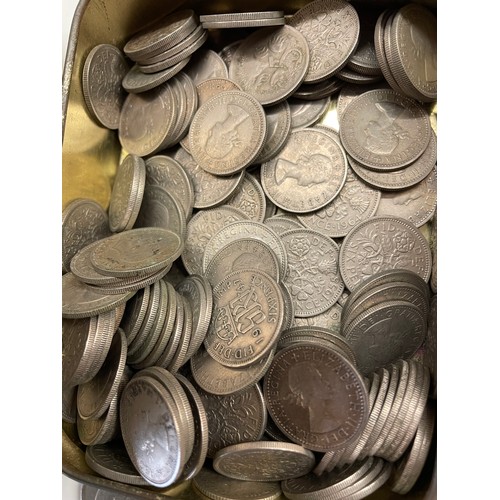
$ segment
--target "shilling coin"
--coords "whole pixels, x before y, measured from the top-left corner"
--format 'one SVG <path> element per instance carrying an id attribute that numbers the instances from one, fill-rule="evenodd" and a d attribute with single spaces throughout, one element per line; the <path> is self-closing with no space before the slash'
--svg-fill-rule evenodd
<path id="1" fill-rule="evenodd" d="M 420 227 L 430 220 L 435 212 L 437 204 L 437 172 L 435 166 L 427 177 L 415 185 L 400 191 L 383 192 L 375 215 L 396 215 L 407 219 L 418 227 Z"/>
<path id="2" fill-rule="evenodd" d="M 264 395 L 270 416 L 282 431 L 294 442 L 314 451 L 327 451 L 341 448 L 356 440 L 361 433 L 367 420 L 369 411 L 367 390 L 359 372 L 347 359 L 334 350 L 308 344 L 306 345 L 294 345 L 278 351 L 264 379 Z"/>
<path id="3" fill-rule="evenodd" d="M 356 224 L 371 217 L 375 214 L 381 198 L 381 191 L 368 185 L 359 178 L 348 165 L 346 178 L 345 182 L 338 194 L 334 199 L 322 208 L 313 212 L 298 215 L 299 221 L 307 227 L 322 233 L 327 236 L 334 238 L 344 237 Z"/>
<path id="4" fill-rule="evenodd" d="M 427 147 L 431 136 L 431 128 L 428 114 L 422 105 L 411 99 L 398 93 L 392 90 L 374 90 L 366 92 L 354 99 L 346 108 L 339 120 L 340 132 L 340 138 L 347 153 L 368 168 L 375 170 L 390 171 L 409 165 L 420 157 Z"/>
<path id="5" fill-rule="evenodd" d="M 151 57 L 158 54 L 175 45 L 195 29 L 198 24 L 198 18 L 192 9 L 184 9 L 170 13 L 159 20 L 151 26 L 146 27 L 145 29 L 131 37 L 124 46 L 124 53 L 133 60 L 137 58 Z"/>
<path id="6" fill-rule="evenodd" d="M 134 377 L 124 389 L 120 401 L 120 425 L 125 446 L 132 462 L 143 478 L 150 484 L 157 487 L 166 487 L 173 484 L 178 479 L 186 460 L 183 443 L 185 439 L 184 430 L 181 426 L 175 402 L 169 392 L 161 384 L 151 377 Z"/>
<path id="7" fill-rule="evenodd" d="M 416 226 L 405 219 L 397 217 L 385 217 L 373 217 L 356 225 L 343 240 L 340 250 L 339 261 L 341 275 L 347 288 L 351 291 L 362 282 L 379 272 L 391 269 L 402 269 L 412 271 L 419 275 L 424 281 L 428 281 L 430 277 L 432 257 L 428 242 Z"/>
<path id="8" fill-rule="evenodd" d="M 347 160 L 340 142 L 327 132 L 321 129 L 308 128 L 294 131 L 293 130 L 285 146 L 276 157 L 261 166 L 261 183 L 266 194 L 277 206 L 294 213 L 307 213 L 320 209 L 332 201 L 338 194 L 345 182 L 347 173 Z"/>
<path id="9" fill-rule="evenodd" d="M 191 58 L 190 64 L 186 67 L 185 72 L 193 81 L 196 86 L 206 80 L 214 78 L 228 78 L 228 69 L 221 57 L 214 51 L 209 49 L 199 49 Z"/>
<path id="10" fill-rule="evenodd" d="M 241 368 L 226 367 L 211 357 L 203 346 L 190 358 L 190 366 L 192 375 L 198 386 L 208 393 L 218 395 L 227 395 L 236 393 L 248 388 L 262 379 L 274 357 L 274 349 L 270 351 L 269 355 L 248 366 Z"/>
<path id="11" fill-rule="evenodd" d="M 256 481 L 282 481 L 309 473 L 315 465 L 315 456 L 311 451 L 295 443 L 268 441 L 260 441 L 236 444 L 228 446 L 218 451 L 214 456 L 213 463 L 214 470 L 227 477 L 238 479 Z"/>
<path id="12" fill-rule="evenodd" d="M 93 316 L 113 310 L 120 305 L 124 303 L 134 295 L 137 291 L 129 291 L 116 294 L 110 294 L 101 292 L 98 288 L 93 288 L 78 279 L 73 273 L 69 272 L 62 277 L 62 318 L 84 318 Z"/>
<path id="13" fill-rule="evenodd" d="M 260 385 L 256 383 L 234 394 L 220 395 L 210 394 L 199 388 L 198 392 L 201 398 L 207 415 L 209 434 L 209 439 L 207 456 L 212 459 L 218 451 L 227 446 L 244 442 L 260 440 L 264 434 L 267 420 L 267 412 Z"/>
<path id="14" fill-rule="evenodd" d="M 243 498 L 250 498 L 253 500 L 273 500 L 278 499 L 281 495 L 281 491 L 280 482 L 276 481 L 266 482 L 244 481 L 225 477 L 218 473 L 207 467 L 203 467 L 197 475 L 193 479 L 193 488 L 196 494 L 214 500 L 240 500 Z"/>
<path id="15" fill-rule="evenodd" d="M 301 84 L 309 67 L 309 48 L 305 37 L 297 30 L 290 26 L 260 28 L 254 32 L 242 41 L 233 56 L 229 70 L 229 77 L 233 80 L 245 91 L 253 95 L 264 106 L 275 104 L 284 100 L 291 95 Z"/>
<path id="16" fill-rule="evenodd" d="M 90 468 L 102 476 L 113 481 L 118 481 L 125 484 L 129 484 L 141 486 L 145 486 L 149 484 L 140 474 L 134 466 L 121 440 L 116 440 L 112 442 L 87 446 L 85 450 L 85 461 Z"/>
<path id="17" fill-rule="evenodd" d="M 171 87 L 167 81 L 166 83 L 149 91 L 136 94 L 129 94 L 126 99 L 122 108 L 118 133 L 119 139 L 123 148 L 131 154 L 135 154 L 142 157 L 159 152 L 172 131 L 176 120 L 174 95 Z"/>
<path id="18" fill-rule="evenodd" d="M 227 367 L 243 367 L 251 364 L 267 354 L 277 343 L 283 322 L 284 306 L 280 287 L 275 280 L 268 275 L 258 270 L 241 270 L 231 272 L 224 280 L 214 287 L 213 291 L 214 309 L 211 321 L 204 343 L 208 353 L 216 360 Z"/>
<path id="19" fill-rule="evenodd" d="M 272 249 L 265 243 L 259 240 L 250 238 L 244 238 L 230 242 L 220 249 L 207 264 L 203 274 L 213 287 L 222 282 L 229 272 L 241 270 L 247 270 L 256 269 L 266 273 L 277 282 L 279 282 L 280 271 L 278 259 Z"/>
<path id="20" fill-rule="evenodd" d="M 127 229 L 131 229 L 134 225 L 142 203 L 146 176 L 145 163 L 143 159 L 137 155 L 129 154 L 119 164 L 113 184 L 108 212 L 110 229 L 114 233 L 120 232 Z"/>
<path id="21" fill-rule="evenodd" d="M 117 277 L 137 276 L 152 274 L 169 265 L 180 255 L 183 249 L 183 241 L 175 232 L 161 228 L 145 227 L 147 228 L 136 228 L 116 234 L 104 239 L 100 240 L 100 244 L 95 247 L 91 257 L 92 264 L 99 272 Z"/>
<path id="22" fill-rule="evenodd" d="M 351 322 L 343 334 L 350 344 L 356 355 L 359 369 L 363 374 L 367 374 L 399 359 L 409 359 L 423 343 L 427 326 L 426 319 L 419 308 L 404 301 L 388 301 L 372 307 Z"/>
<path id="23" fill-rule="evenodd" d="M 84 198 L 74 200 L 67 205 L 62 213 L 62 267 L 65 272 L 70 271 L 70 264 L 72 259 L 77 252 L 89 244 L 102 238 L 110 235 L 109 222 L 107 213 L 98 203 L 93 200 Z"/>
<path id="24" fill-rule="evenodd" d="M 287 253 L 282 240 L 271 228 L 263 223 L 247 220 L 239 220 L 241 221 L 231 222 L 220 229 L 207 241 L 204 247 L 202 267 L 206 268 L 208 264 L 222 247 L 233 241 L 248 237 L 260 240 L 269 246 L 275 253 L 280 265 L 280 275 L 283 279 L 288 271 Z"/>
<path id="25" fill-rule="evenodd" d="M 169 156 L 163 155 L 154 155 L 145 160 L 146 176 L 146 184 L 158 185 L 163 188 L 175 197 L 184 210 L 187 221 L 191 216 L 194 204 L 194 191 L 191 179 L 187 174 L 185 170 L 179 162 Z"/>
<path id="26" fill-rule="evenodd" d="M 206 209 L 215 207 L 222 204 L 233 195 L 243 179 L 244 171 L 242 171 L 233 175 L 224 177 L 211 174 L 203 169 L 199 165 L 187 151 L 180 147 L 174 154 L 174 159 L 178 161 L 185 170 L 193 185 L 194 193 L 194 208 L 199 209 Z"/>
<path id="27" fill-rule="evenodd" d="M 304 81 L 310 83 L 317 82 L 327 78 L 344 66 L 357 47 L 360 30 L 360 24 L 359 17 L 355 8 L 345 0 L 314 0 L 297 11 L 287 23 L 302 33 L 309 44 L 311 62 Z"/>
<path id="28" fill-rule="evenodd" d="M 193 118 L 189 131 L 190 151 L 195 161 L 205 170 L 215 175 L 229 175 L 239 172 L 252 163 L 262 149 L 266 135 L 266 124 L 265 113 L 260 103 L 250 94 L 238 91 L 226 91 L 211 98 L 200 107 Z"/>
<path id="29" fill-rule="evenodd" d="M 219 232 L 222 228 L 231 223 L 246 220 L 248 216 L 237 208 L 225 205 L 205 210 L 201 210 L 192 217 L 187 225 L 187 234 L 184 249 L 181 256 L 182 263 L 189 274 L 198 274 L 203 275 L 203 264 L 205 249 L 206 246 L 213 236 Z"/>
<path id="30" fill-rule="evenodd" d="M 305 229 L 295 229 L 284 232 L 281 237 L 287 253 L 288 272 L 283 281 L 290 291 L 294 304 L 295 317 L 311 317 L 326 311 L 336 303 L 344 288 L 344 284 L 340 275 L 338 258 L 339 252 L 339 247 L 332 239 L 315 230 Z"/>
<path id="31" fill-rule="evenodd" d="M 113 130 L 118 129 L 121 109 L 127 94 L 122 87 L 122 81 L 129 70 L 129 65 L 121 50 L 111 44 L 99 44 L 91 50 L 85 60 L 82 76 L 82 90 L 86 106 L 90 114 L 100 125 Z"/>

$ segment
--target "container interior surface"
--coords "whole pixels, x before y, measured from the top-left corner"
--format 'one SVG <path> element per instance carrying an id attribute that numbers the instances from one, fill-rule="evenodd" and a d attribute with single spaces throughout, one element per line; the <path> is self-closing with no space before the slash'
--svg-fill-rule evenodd
<path id="1" fill-rule="evenodd" d="M 286 14 L 292 14 L 310 1 L 306 0 L 283 0 L 272 2 L 264 0 L 231 0 L 209 2 L 172 0 L 165 2 L 151 0 L 80 0 L 71 25 L 62 82 L 62 209 L 75 198 L 90 198 L 99 203 L 104 209 L 108 208 L 115 173 L 123 153 L 117 132 L 98 125 L 88 113 L 83 95 L 81 77 L 86 57 L 94 46 L 101 43 L 108 43 L 122 49 L 131 36 L 166 14 L 181 8 L 191 8 L 198 14 L 276 10 L 283 10 Z M 79 441 L 76 426 L 62 421 L 62 473 L 71 479 L 119 494 L 145 499 L 184 498 L 197 498 L 192 492 L 189 483 L 162 490 L 129 485 L 106 479 L 89 468 L 85 461 L 85 446 Z M 409 494 L 402 496 L 383 487 L 367 499 L 388 500 L 406 498 L 431 500 L 437 497 L 436 446 L 434 442 L 429 457 L 419 480 Z M 236 29 L 210 31 L 206 47 L 219 50 L 232 41 L 242 39 L 242 31 Z M 380 7 L 399 7 L 410 2 L 399 0 L 360 0 L 351 2 L 356 6 L 373 5 Z M 422 0 L 415 2 L 426 6 L 436 13 L 437 0 Z"/>

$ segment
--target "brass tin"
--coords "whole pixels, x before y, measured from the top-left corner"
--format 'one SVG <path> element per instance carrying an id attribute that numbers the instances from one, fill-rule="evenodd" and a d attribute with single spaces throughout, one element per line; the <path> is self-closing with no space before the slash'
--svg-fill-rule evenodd
<path id="1" fill-rule="evenodd" d="M 69 36 L 62 82 L 62 209 L 75 198 L 90 198 L 101 204 L 104 209 L 108 209 L 112 186 L 116 169 L 123 155 L 117 132 L 97 125 L 88 112 L 83 95 L 81 77 L 86 57 L 94 46 L 101 43 L 108 43 L 122 49 L 130 37 L 159 17 L 181 8 L 191 8 L 199 14 L 273 10 L 282 9 L 286 15 L 293 13 L 310 1 L 306 0 L 283 0 L 271 3 L 265 0 L 215 0 L 209 3 L 195 0 L 172 0 L 165 2 L 153 0 L 80 0 L 74 15 Z M 76 425 L 62 421 L 62 473 L 73 480 L 125 496 L 159 500 L 167 498 L 185 499 L 198 498 L 191 489 L 189 482 L 161 490 L 124 484 L 104 478 L 88 467 L 85 461 L 85 446 L 79 441 Z M 409 499 L 434 500 L 437 496 L 436 451 L 435 445 L 419 480 L 410 493 L 403 497 Z M 230 42 L 242 38 L 238 30 L 210 31 L 211 40 L 221 48 Z M 356 5 L 371 4 L 396 8 L 410 2 L 402 0 L 357 0 Z M 394 500 L 404 498 L 384 487 L 369 497 L 374 500 Z M 432 126 L 437 133 L 437 104 L 429 106 Z M 333 125 L 336 121 L 336 113 L 334 106 L 321 122 Z M 416 0 L 435 11 L 438 0 Z"/>

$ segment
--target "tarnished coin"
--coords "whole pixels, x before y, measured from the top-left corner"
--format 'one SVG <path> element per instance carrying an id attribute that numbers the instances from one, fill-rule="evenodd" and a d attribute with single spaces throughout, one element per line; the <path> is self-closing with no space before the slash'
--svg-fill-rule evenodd
<path id="1" fill-rule="evenodd" d="M 222 228 L 231 223 L 246 220 L 248 216 L 237 208 L 225 205 L 205 210 L 201 210 L 192 217 L 187 225 L 187 233 L 185 245 L 181 257 L 182 263 L 189 274 L 196 274 L 203 275 L 203 263 L 206 246 L 213 236 L 219 232 Z"/>
<path id="2" fill-rule="evenodd" d="M 125 368 L 127 353 L 127 340 L 125 334 L 122 329 L 118 328 L 115 333 L 104 362 L 96 375 L 89 381 L 78 386 L 77 403 L 78 414 L 83 420 L 100 418 L 108 409 L 112 400 L 118 392 L 118 388 Z"/>
<path id="3" fill-rule="evenodd" d="M 209 49 L 199 49 L 192 57 L 189 65 L 185 69 L 186 74 L 191 78 L 196 86 L 206 80 L 216 78 L 228 79 L 228 69 L 221 57 L 214 51 Z"/>
<path id="4" fill-rule="evenodd" d="M 214 287 L 226 278 L 227 274 L 234 271 L 257 269 L 267 274 L 277 282 L 280 280 L 280 269 L 278 260 L 273 250 L 265 243 L 259 240 L 250 238 L 243 238 L 231 242 L 220 249 L 206 265 L 206 269 L 203 270 L 206 278 Z"/>
<path id="5" fill-rule="evenodd" d="M 130 459 L 126 449 L 121 440 L 116 440 L 109 443 L 86 446 L 85 452 L 85 461 L 90 468 L 102 476 L 113 481 L 118 481 L 122 483 L 141 486 L 146 486 L 149 484 L 141 475 L 137 470 Z"/>
<path id="6" fill-rule="evenodd" d="M 142 72 L 138 65 L 134 65 L 125 76 L 122 82 L 122 85 L 125 90 L 130 93 L 143 93 L 157 88 L 161 85 L 169 80 L 181 71 L 190 61 L 190 55 L 176 64 L 156 73 L 151 73 L 151 74 Z"/>
<path id="7" fill-rule="evenodd" d="M 70 265 L 71 261 L 77 252 L 93 242 L 110 235 L 109 222 L 107 213 L 98 203 L 90 199 L 81 198 L 74 200 L 67 205 L 62 213 L 62 268 L 64 272 L 70 271 Z"/>
<path id="8" fill-rule="evenodd" d="M 347 153 L 368 168 L 376 170 L 391 171 L 409 165 L 422 155 L 429 143 L 431 135 L 431 128 L 428 114 L 421 104 L 393 90 L 384 89 L 365 92 L 350 103 L 339 118 L 340 138 Z"/>
<path id="9" fill-rule="evenodd" d="M 279 18 L 260 19 L 246 20 L 235 20 L 212 22 L 203 22 L 202 25 L 205 29 L 214 29 L 237 28 L 251 28 L 275 26 L 280 26 L 285 25 L 285 20 L 283 16 Z"/>
<path id="10" fill-rule="evenodd" d="M 393 269 L 400 269 L 413 271 L 425 281 L 429 281 L 432 264 L 432 256 L 429 244 L 417 227 L 405 219 L 397 217 L 387 217 L 382 216 L 371 218 L 356 225 L 343 240 L 340 250 L 339 259 L 340 272 L 347 288 L 352 291 L 358 285 L 378 272 Z"/>
<path id="11" fill-rule="evenodd" d="M 227 446 L 244 442 L 260 440 L 263 436 L 267 420 L 267 413 L 262 391 L 257 383 L 234 394 L 220 395 L 210 394 L 199 388 L 198 392 L 201 398 L 207 415 L 209 434 L 209 439 L 207 456 L 212 459 L 218 451 Z"/>
<path id="12" fill-rule="evenodd" d="M 250 498 L 253 500 L 273 500 L 278 499 L 281 495 L 281 487 L 278 481 L 265 482 L 245 481 L 225 477 L 218 473 L 207 467 L 203 467 L 196 477 L 193 478 L 193 488 L 196 493 L 213 500 L 240 500 L 243 498 Z"/>
<path id="13" fill-rule="evenodd" d="M 307 344 L 308 345 L 294 345 L 278 351 L 264 379 L 264 396 L 270 416 L 284 434 L 294 442 L 314 451 L 327 451 L 341 448 L 356 440 L 362 431 L 367 420 L 369 411 L 367 390 L 359 372 L 347 359 L 331 349 Z"/>
<path id="14" fill-rule="evenodd" d="M 312 125 L 318 122 L 325 115 L 329 108 L 331 103 L 331 98 L 328 96 L 321 99 L 308 101 L 291 97 L 287 100 L 290 107 L 291 115 L 291 125 L 292 129 L 304 128 Z"/>
<path id="15" fill-rule="evenodd" d="M 306 39 L 309 45 L 311 59 L 309 68 L 304 81 L 308 83 L 314 83 L 329 77 L 345 65 L 347 61 L 357 48 L 360 30 L 360 23 L 357 11 L 351 4 L 344 0 L 314 0 L 297 11 L 287 23 L 302 33 Z"/>
<path id="16" fill-rule="evenodd" d="M 173 232 L 179 236 L 182 241 L 184 241 L 187 233 L 187 224 L 184 209 L 174 196 L 167 190 L 158 185 L 149 184 L 145 186 L 142 203 L 133 228 L 145 228 L 150 227 L 163 228 Z"/>
<path id="17" fill-rule="evenodd" d="M 284 100 L 295 92 L 303 81 L 309 66 L 309 48 L 305 37 L 293 27 L 287 25 L 280 27 L 267 27 L 255 31 L 242 41 L 233 56 L 229 70 L 229 77 L 233 80 L 245 91 L 253 95 L 264 106 L 275 104 Z"/>
<path id="18" fill-rule="evenodd" d="M 186 171 L 178 161 L 166 155 L 156 155 L 146 159 L 145 163 L 146 173 L 146 184 L 158 185 L 170 193 L 179 203 L 183 208 L 187 221 L 191 216 L 194 205 L 194 189 L 191 180 Z"/>
<path id="19" fill-rule="evenodd" d="M 99 124 L 112 130 L 118 129 L 121 110 L 127 94 L 122 87 L 122 81 L 129 70 L 129 65 L 121 50 L 110 44 L 99 44 L 91 50 L 85 60 L 82 75 L 82 90 L 85 103 L 90 114 Z"/>
<path id="20" fill-rule="evenodd" d="M 225 203 L 225 204 L 236 207 L 245 213 L 250 220 L 254 220 L 260 222 L 264 222 L 266 207 L 266 197 L 261 185 L 256 178 L 256 177 L 245 172 L 241 183 L 236 191 Z"/>
<path id="21" fill-rule="evenodd" d="M 233 42 L 232 42 L 225 46 L 219 51 L 219 55 L 224 61 L 228 69 L 228 71 L 234 54 L 242 40 L 237 40 Z"/>
<path id="22" fill-rule="evenodd" d="M 305 229 L 295 229 L 284 232 L 281 237 L 287 253 L 288 273 L 283 279 L 284 284 L 288 287 L 291 293 L 294 305 L 295 317 L 308 317 L 317 315 L 327 310 L 335 304 L 344 289 L 344 285 L 339 270 L 339 247 L 332 239 L 315 230 Z"/>
<path id="23" fill-rule="evenodd" d="M 338 78 L 336 75 L 320 82 L 309 84 L 302 84 L 293 94 L 293 98 L 303 100 L 315 102 L 314 101 L 328 97 L 333 98 L 334 94 L 338 93 L 345 84 L 346 83 Z"/>
<path id="24" fill-rule="evenodd" d="M 211 98 L 200 107 L 193 118 L 189 131 L 190 151 L 195 161 L 205 170 L 215 175 L 229 175 L 239 172 L 252 163 L 262 149 L 266 135 L 266 124 L 265 113 L 260 103 L 250 94 L 238 91 L 226 91 Z"/>
<path id="25" fill-rule="evenodd" d="M 429 9 L 417 4 L 401 7 L 395 15 L 390 28 L 395 64 L 390 68 L 396 79 L 406 91 L 407 87 L 421 102 L 433 102 L 437 96 L 437 21 L 435 16 Z"/>
<path id="26" fill-rule="evenodd" d="M 252 364 L 272 350 L 278 340 L 283 322 L 284 306 L 280 287 L 275 280 L 268 275 L 258 270 L 242 270 L 230 273 L 224 280 L 214 287 L 213 292 L 214 308 L 210 325 L 204 343 L 208 353 L 216 360 L 227 367 L 242 367 Z"/>
<path id="27" fill-rule="evenodd" d="M 174 127 L 176 118 L 175 107 L 175 101 L 171 86 L 166 83 L 149 91 L 136 94 L 130 93 L 125 100 L 120 117 L 118 136 L 122 147 L 128 152 L 142 157 L 157 153 L 163 148 L 163 144 L 169 137 Z"/>
<path id="28" fill-rule="evenodd" d="M 279 18 L 284 16 L 284 12 L 280 10 L 271 10 L 267 11 L 235 12 L 216 14 L 199 15 L 200 22 L 213 22 L 253 20 L 260 19 L 266 19 Z"/>
<path id="29" fill-rule="evenodd" d="M 404 301 L 388 301 L 372 307 L 351 322 L 343 332 L 355 353 L 359 369 L 365 375 L 399 359 L 409 359 L 424 342 L 427 328 L 427 322 L 420 309 L 412 304 Z"/>
<path id="30" fill-rule="evenodd" d="M 291 132 L 291 113 L 288 101 L 286 101 L 265 108 L 266 120 L 266 138 L 261 151 L 255 160 L 255 164 L 261 164 L 270 160 L 281 151 L 289 137 Z"/>
<path id="31" fill-rule="evenodd" d="M 337 302 L 335 304 L 325 311 L 310 317 L 300 317 L 294 316 L 292 326 L 317 326 L 327 328 L 336 333 L 340 332 L 341 319 L 342 307 Z"/>
<path id="32" fill-rule="evenodd" d="M 112 294 L 104 293 L 97 288 L 94 288 L 79 280 L 73 273 L 69 272 L 62 276 L 62 318 L 84 318 L 98 315 L 98 314 L 113 310 L 120 305 L 124 303 L 134 295 L 137 291 L 129 291 L 116 294 Z"/>
<path id="33" fill-rule="evenodd" d="M 348 84 L 343 86 L 338 95 L 337 100 L 337 113 L 339 117 L 343 113 L 345 109 L 355 98 L 364 93 L 371 90 L 386 89 L 390 88 L 389 84 L 385 80 L 377 83 L 365 85 L 355 84 Z"/>
<path id="34" fill-rule="evenodd" d="M 294 213 L 307 213 L 320 209 L 329 203 L 337 196 L 345 182 L 347 173 L 347 160 L 340 142 L 327 132 L 321 129 L 308 129 L 293 130 L 285 146 L 277 156 L 268 162 L 264 163 L 261 168 L 261 178 L 262 186 L 266 194 L 273 202 L 277 206 Z"/>
<path id="35" fill-rule="evenodd" d="M 110 230 L 115 233 L 130 229 L 134 226 L 142 202 L 146 177 L 145 161 L 137 155 L 129 154 L 120 163 L 117 170 L 112 189 L 108 213 Z"/>
<path id="36" fill-rule="evenodd" d="M 241 368 L 235 368 L 224 366 L 210 356 L 206 350 L 202 347 L 191 357 L 190 364 L 191 372 L 194 379 L 200 388 L 211 394 L 220 395 L 227 395 L 236 393 L 248 388 L 258 382 L 265 374 L 274 356 L 274 349 L 270 351 L 269 355 L 248 366 Z"/>
<path id="37" fill-rule="evenodd" d="M 327 236 L 334 238 L 344 237 L 356 224 L 371 217 L 375 214 L 381 198 L 381 191 L 368 185 L 361 180 L 348 165 L 346 178 L 345 182 L 338 194 L 334 199 L 322 208 L 313 212 L 298 215 L 299 221 L 308 228 L 318 231 Z"/>
<path id="38" fill-rule="evenodd" d="M 152 274 L 169 265 L 182 253 L 184 243 L 180 236 L 172 231 L 161 228 L 145 227 L 147 228 L 136 228 L 113 235 L 107 238 L 101 239 L 91 255 L 91 263 L 98 271 L 108 275 L 122 277 Z"/>
<path id="39" fill-rule="evenodd" d="M 384 215 L 389 216 L 395 215 L 407 219 L 418 227 L 420 227 L 430 220 L 435 212 L 437 204 L 437 172 L 435 167 L 429 175 L 417 184 L 411 187 L 400 191 L 392 192 L 383 192 L 378 206 L 375 215 L 380 216 Z"/>
<path id="40" fill-rule="evenodd" d="M 133 377 L 124 389 L 120 401 L 120 425 L 125 446 L 132 462 L 142 477 L 150 484 L 157 487 L 165 487 L 174 483 L 178 478 L 186 460 L 183 443 L 185 439 L 174 400 L 166 389 L 152 377 Z"/>
<path id="41" fill-rule="evenodd" d="M 280 265 L 280 274 L 281 278 L 285 277 L 288 271 L 287 253 L 280 237 L 268 226 L 263 223 L 247 220 L 231 222 L 220 229 L 205 243 L 203 258 L 203 267 L 206 268 L 217 252 L 223 247 L 233 241 L 248 237 L 260 240 L 269 246 L 275 253 Z"/>
<path id="42" fill-rule="evenodd" d="M 187 151 L 180 147 L 174 154 L 174 159 L 178 161 L 185 170 L 193 185 L 194 193 L 194 208 L 201 209 L 211 208 L 222 204 L 233 195 L 243 179 L 244 171 L 228 176 L 219 176 L 211 174 L 203 169 L 199 165 Z"/>
<path id="43" fill-rule="evenodd" d="M 153 25 L 146 28 L 128 40 L 123 49 L 126 55 L 133 60 L 141 58 L 154 56 L 175 45 L 195 29 L 198 24 L 198 18 L 192 9 L 184 9 L 170 13 L 159 20 Z"/>
<path id="44" fill-rule="evenodd" d="M 118 500 L 115 493 L 105 489 L 97 488 L 86 483 L 81 484 L 81 500 Z M 120 500 L 135 500 L 135 498 L 131 496 L 127 495 L 121 495 Z"/>
<path id="45" fill-rule="evenodd" d="M 335 77 L 340 81 L 348 83 L 355 83 L 359 84 L 366 85 L 379 82 L 383 80 L 383 77 L 379 75 L 366 75 L 358 72 L 348 67 L 344 67 L 335 73 Z"/>
<path id="46" fill-rule="evenodd" d="M 213 461 L 214 470 L 227 477 L 238 479 L 254 481 L 280 481 L 301 476 L 310 472 L 315 464 L 315 456 L 311 451 L 294 443 L 267 441 L 259 441 L 236 444 L 226 447 L 218 451 L 215 455 Z"/>

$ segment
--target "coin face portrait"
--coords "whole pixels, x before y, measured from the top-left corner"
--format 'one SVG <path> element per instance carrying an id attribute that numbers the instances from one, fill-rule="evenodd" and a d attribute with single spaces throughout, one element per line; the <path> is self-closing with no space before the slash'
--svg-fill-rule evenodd
<path id="1" fill-rule="evenodd" d="M 288 385 L 290 392 L 290 401 L 308 411 L 309 419 L 309 432 L 316 433 L 324 433 L 333 431 L 342 425 L 348 416 L 346 409 L 350 403 L 344 400 L 333 381 L 329 379 L 329 375 L 316 366 L 314 362 L 304 361 L 298 363 L 290 368 L 288 376 Z"/>
<path id="2" fill-rule="evenodd" d="M 295 179 L 299 186 L 309 187 L 315 184 L 321 184 L 325 182 L 331 177 L 332 167 L 332 163 L 326 156 L 319 154 L 302 154 L 296 163 L 282 158 L 278 159 L 276 164 L 275 179 L 278 186 L 288 179 Z"/>
<path id="3" fill-rule="evenodd" d="M 386 102 L 384 103 L 375 103 L 375 107 L 379 110 L 380 114 L 376 120 L 370 120 L 364 130 L 366 137 L 365 142 L 365 146 L 371 153 L 388 155 L 392 153 L 398 145 L 400 139 L 404 139 L 409 137 L 409 133 L 396 122 L 403 112 L 404 108 L 396 103 Z"/>
<path id="4" fill-rule="evenodd" d="M 238 127 L 251 117 L 245 110 L 238 106 L 229 104 L 227 107 L 227 112 L 225 117 L 214 124 L 208 131 L 208 136 L 206 142 L 206 151 L 208 155 L 216 159 L 222 159 L 231 153 L 233 149 L 241 146 L 242 142 L 239 136 Z"/>

